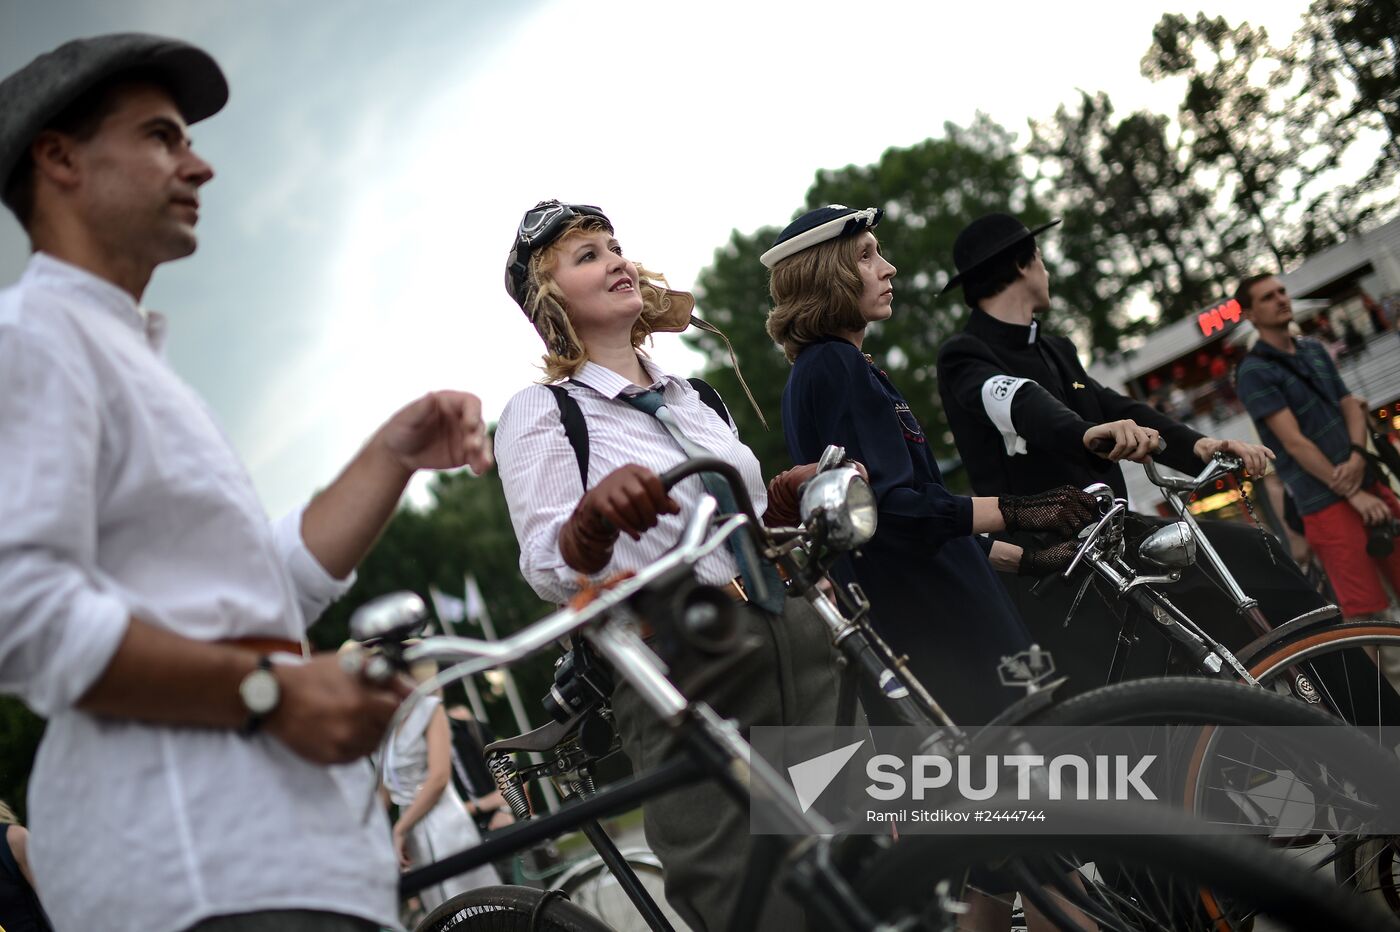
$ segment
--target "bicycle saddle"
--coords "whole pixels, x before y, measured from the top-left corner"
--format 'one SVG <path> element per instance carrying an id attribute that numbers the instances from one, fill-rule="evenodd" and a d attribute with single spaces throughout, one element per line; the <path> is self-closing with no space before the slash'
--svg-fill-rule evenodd
<path id="1" fill-rule="evenodd" d="M 587 714 L 583 713 L 564 722 L 552 721 L 543 726 L 518 736 L 502 739 L 488 744 L 484 749 L 487 753 L 500 752 L 546 752 L 576 734 Z"/>

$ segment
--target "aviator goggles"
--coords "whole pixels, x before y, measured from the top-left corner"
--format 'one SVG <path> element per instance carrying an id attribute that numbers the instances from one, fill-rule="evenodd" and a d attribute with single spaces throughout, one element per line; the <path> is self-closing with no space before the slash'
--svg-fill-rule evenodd
<path id="1" fill-rule="evenodd" d="M 613 227 L 606 215 L 596 206 L 564 204 L 555 199 L 541 202 L 525 213 L 517 231 L 514 244 L 507 261 L 506 286 L 513 299 L 524 308 L 530 261 L 534 255 L 554 242 L 573 218 L 587 216 L 600 218 L 611 233 Z"/>

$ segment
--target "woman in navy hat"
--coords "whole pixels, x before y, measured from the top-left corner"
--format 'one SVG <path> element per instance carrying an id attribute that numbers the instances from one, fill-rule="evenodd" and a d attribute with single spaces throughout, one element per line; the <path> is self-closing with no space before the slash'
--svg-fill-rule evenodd
<path id="1" fill-rule="evenodd" d="M 908 655 L 911 667 L 957 723 L 984 724 L 1023 693 L 1001 682 L 1000 660 L 1030 646 L 1027 634 L 994 569 L 1039 575 L 1065 565 L 1075 549 L 1072 542 L 1033 552 L 974 536 L 1011 528 L 1075 532 L 1094 517 L 1093 500 L 1070 488 L 1028 497 L 970 498 L 948 492 L 917 417 L 881 367 L 861 349 L 867 325 L 892 316 L 894 266 L 886 260 L 872 231 L 884 213 L 876 208 L 857 210 L 837 205 L 809 211 L 787 227 L 761 259 L 771 272 L 770 289 L 774 304 L 766 327 L 793 365 L 783 398 L 783 422 L 790 454 L 797 463 L 813 463 L 828 444 L 839 444 L 865 465 L 879 502 L 879 530 L 854 563 L 854 573 L 870 599 L 872 624 L 897 651 Z"/>
<path id="2" fill-rule="evenodd" d="M 763 514 L 767 498 L 757 459 L 741 441 L 712 388 L 666 373 L 646 356 L 643 345 L 653 331 L 681 331 L 692 321 L 693 297 L 663 288 L 662 279 L 624 256 L 609 219 L 594 207 L 550 201 L 525 213 L 507 264 L 506 287 L 545 342 L 545 383 L 526 387 L 510 400 L 500 418 L 495 444 L 505 494 L 521 552 L 521 573 L 544 600 L 562 603 L 591 580 L 644 567 L 678 544 L 688 511 L 706 491 L 699 478 L 685 480 L 666 493 L 657 475 L 690 457 L 696 447 L 737 467 L 757 510 Z M 701 581 L 723 588 L 738 600 L 741 632 L 757 647 L 739 656 L 699 694 L 722 714 L 749 725 L 834 724 L 836 720 L 836 669 L 828 632 L 804 599 L 785 599 L 779 579 L 765 579 L 745 557 L 721 549 L 699 561 L 695 570 Z M 708 783 L 649 801 L 643 809 L 647 840 L 665 866 L 667 899 L 697 932 L 726 929 L 741 890 L 750 838 L 748 817 L 716 784 Z M 656 766 L 669 750 L 671 733 L 624 683 L 611 696 L 623 748 L 638 771 Z M 760 921 L 760 928 L 803 929 L 802 909 L 791 899 L 774 890 Z M 795 485 L 815 470 L 785 472 L 770 487 L 791 501 Z M 682 657 L 674 662 L 671 677 L 682 683 L 695 673 L 693 659 Z M 566 411 L 572 411 L 583 424 L 566 430 Z"/>

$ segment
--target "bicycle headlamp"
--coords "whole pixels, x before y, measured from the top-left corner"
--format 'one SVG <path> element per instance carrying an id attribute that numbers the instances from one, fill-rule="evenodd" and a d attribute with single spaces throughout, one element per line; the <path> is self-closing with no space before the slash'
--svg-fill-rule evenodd
<path id="1" fill-rule="evenodd" d="M 1154 531 L 1143 540 L 1139 547 L 1138 553 L 1143 560 L 1155 566 L 1168 570 L 1180 570 L 1190 566 L 1196 561 L 1196 541 L 1191 526 L 1184 522 L 1174 522 Z"/>
<path id="2" fill-rule="evenodd" d="M 818 474 L 807 483 L 800 502 L 800 512 L 804 525 L 810 528 L 820 527 L 825 533 L 826 544 L 838 550 L 849 550 L 860 546 L 873 538 L 877 525 L 877 506 L 873 490 L 853 466 L 842 466 Z"/>

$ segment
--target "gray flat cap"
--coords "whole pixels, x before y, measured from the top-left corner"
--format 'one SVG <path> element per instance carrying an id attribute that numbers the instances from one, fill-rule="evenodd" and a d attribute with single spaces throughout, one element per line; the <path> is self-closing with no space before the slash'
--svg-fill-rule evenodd
<path id="1" fill-rule="evenodd" d="M 228 87 L 223 73 L 213 58 L 201 49 L 181 41 L 147 34 L 123 33 L 73 40 L 41 56 L 0 82 L 0 183 L 6 182 L 36 136 L 53 119 L 88 90 L 107 79 L 133 70 L 148 71 L 161 78 L 186 122 L 192 124 L 219 111 L 228 99 Z"/>

